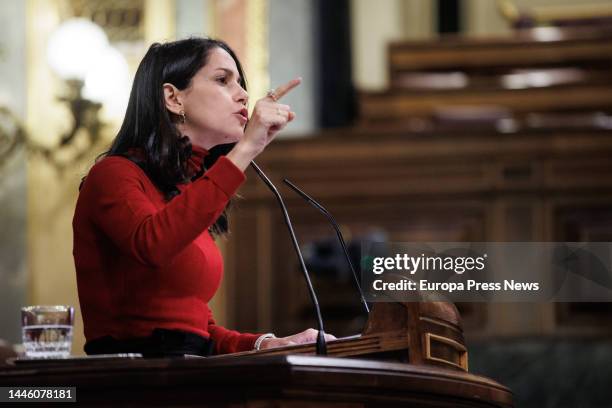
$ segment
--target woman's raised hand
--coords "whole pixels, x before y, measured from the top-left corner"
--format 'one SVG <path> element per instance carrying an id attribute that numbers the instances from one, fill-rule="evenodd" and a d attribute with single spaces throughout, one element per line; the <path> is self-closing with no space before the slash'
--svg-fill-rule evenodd
<path id="1" fill-rule="evenodd" d="M 252 160 L 265 149 L 266 146 L 272 141 L 276 134 L 295 118 L 295 114 L 289 105 L 282 104 L 278 102 L 281 98 L 301 83 L 301 78 L 296 78 L 268 93 L 269 94 L 256 102 L 252 113 L 242 138 L 227 156 L 235 164 L 244 171 Z"/>
<path id="2" fill-rule="evenodd" d="M 265 349 L 299 344 L 316 342 L 318 332 L 319 331 L 311 328 L 302 332 L 289 336 L 281 338 L 271 338 L 263 340 L 260 349 Z M 325 340 L 328 341 L 334 340 L 337 338 L 331 334 L 325 333 Z"/>

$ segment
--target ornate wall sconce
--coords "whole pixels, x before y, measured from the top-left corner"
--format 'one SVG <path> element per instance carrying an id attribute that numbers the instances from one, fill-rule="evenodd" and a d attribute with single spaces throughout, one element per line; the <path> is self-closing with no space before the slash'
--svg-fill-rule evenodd
<path id="1" fill-rule="evenodd" d="M 60 171 L 70 164 L 84 157 L 100 140 L 104 124 L 100 117 L 101 109 L 120 110 L 124 107 L 129 89 L 129 72 L 127 62 L 120 52 L 109 44 L 108 38 L 102 28 L 85 18 L 72 18 L 62 23 L 49 39 L 47 50 L 47 60 L 52 70 L 65 82 L 65 92 L 57 99 L 67 104 L 72 118 L 72 126 L 51 146 L 36 144 L 30 139 L 28 143 L 28 150 L 41 154 Z"/>
<path id="2" fill-rule="evenodd" d="M 30 154 L 40 155 L 61 172 L 68 166 L 86 156 L 101 140 L 104 124 L 100 117 L 102 107 L 111 112 L 124 111 L 129 90 L 129 71 L 127 62 L 121 53 L 109 44 L 106 34 L 99 26 L 84 18 L 72 18 L 62 23 L 49 39 L 47 50 L 47 59 L 51 68 L 65 83 L 65 93 L 57 99 L 66 104 L 71 113 L 72 123 L 69 129 L 52 144 L 42 143 L 28 135 L 23 125 L 8 107 L 0 106 L 0 167 L 7 163 L 10 157 L 14 155 L 20 146 L 24 146 Z"/>

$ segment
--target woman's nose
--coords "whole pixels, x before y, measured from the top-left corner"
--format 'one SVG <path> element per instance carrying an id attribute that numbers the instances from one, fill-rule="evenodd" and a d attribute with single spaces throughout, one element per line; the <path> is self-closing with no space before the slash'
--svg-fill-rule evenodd
<path id="1" fill-rule="evenodd" d="M 241 87 L 240 86 L 236 97 L 236 101 L 240 102 L 244 105 L 247 105 L 248 101 L 248 93 Z"/>

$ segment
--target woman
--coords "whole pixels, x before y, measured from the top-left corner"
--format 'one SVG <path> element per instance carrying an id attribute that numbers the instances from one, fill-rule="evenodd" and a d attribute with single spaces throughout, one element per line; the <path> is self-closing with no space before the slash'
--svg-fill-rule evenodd
<path id="1" fill-rule="evenodd" d="M 191 38 L 174 42 L 152 45 L 141 62 L 135 77 L 125 118 L 119 132 L 108 151 L 92 168 L 82 184 L 73 221 L 74 251 L 78 288 L 86 339 L 85 351 L 89 354 L 139 352 L 147 356 L 167 356 L 189 354 L 208 355 L 274 347 L 314 341 L 318 332 L 312 329 L 284 338 L 276 338 L 271 334 L 240 333 L 217 325 L 208 304 L 219 286 L 222 276 L 222 258 L 210 234 L 224 234 L 228 231 L 227 209 L 230 199 L 245 179 L 244 172 L 249 164 L 295 116 L 291 108 L 276 101 L 300 83 L 299 78 L 287 83 L 256 103 L 250 120 L 247 111 L 248 97 L 242 68 L 234 52 L 223 42 L 211 39 Z"/>

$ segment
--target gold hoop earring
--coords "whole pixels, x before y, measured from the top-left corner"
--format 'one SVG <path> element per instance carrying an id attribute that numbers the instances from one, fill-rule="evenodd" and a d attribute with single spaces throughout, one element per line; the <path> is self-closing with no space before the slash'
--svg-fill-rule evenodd
<path id="1" fill-rule="evenodd" d="M 181 110 L 179 113 L 179 114 L 181 117 L 181 123 L 184 124 L 185 124 L 186 120 L 186 116 L 185 111 Z"/>

